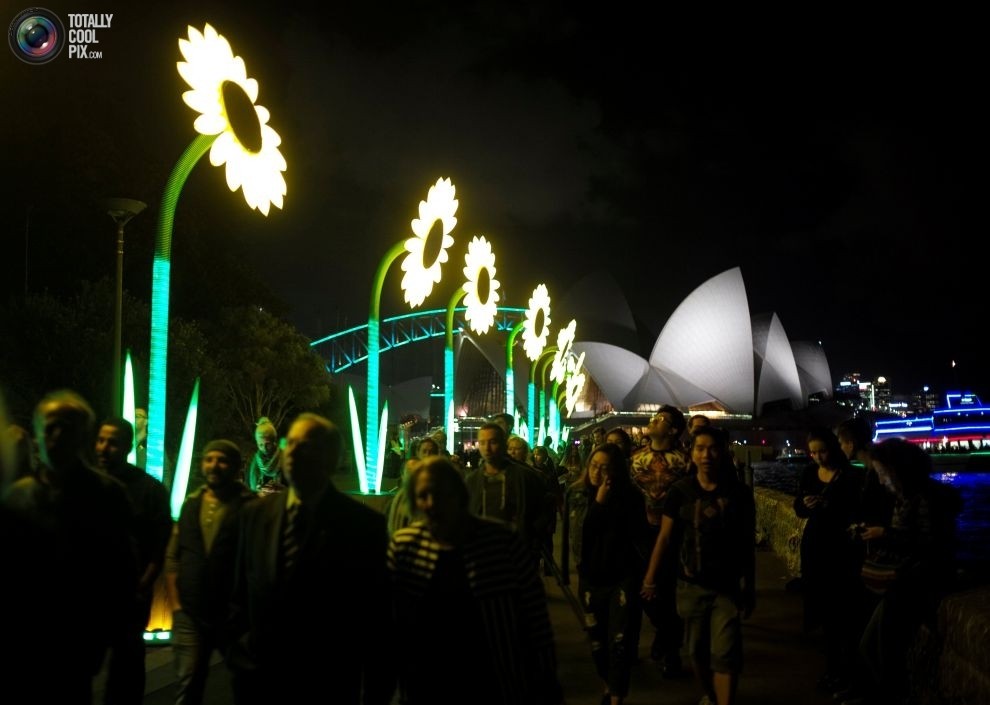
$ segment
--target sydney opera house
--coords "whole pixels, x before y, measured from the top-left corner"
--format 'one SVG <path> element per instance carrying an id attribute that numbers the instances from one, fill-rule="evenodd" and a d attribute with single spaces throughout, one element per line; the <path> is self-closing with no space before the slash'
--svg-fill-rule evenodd
<path id="1" fill-rule="evenodd" d="M 723 412 L 730 415 L 757 416 L 806 408 L 810 397 L 831 398 L 833 387 L 826 358 L 818 343 L 790 341 L 776 313 L 752 315 L 740 268 L 729 269 L 702 283 L 677 306 L 661 328 L 647 359 L 642 356 L 651 339 L 636 322 L 625 295 L 614 279 L 597 271 L 553 301 L 551 338 L 571 317 L 577 321 L 573 353 L 583 357 L 586 385 L 570 418 L 574 420 L 590 419 L 609 412 L 649 413 L 665 402 L 690 411 Z M 430 402 L 442 397 L 436 382 L 443 379 L 436 362 L 442 359 L 442 324 L 435 331 L 420 320 L 415 334 L 407 333 L 403 338 L 433 338 L 433 346 L 399 346 L 383 358 L 381 389 L 397 419 L 412 415 L 428 418 L 440 415 L 440 408 L 433 409 Z M 481 417 L 505 408 L 505 335 L 476 335 L 463 326 L 456 343 L 455 415 Z M 528 380 L 532 369 L 524 354 L 515 355 L 513 365 L 516 380 Z M 527 409 L 526 383 L 515 384 L 516 408 Z M 357 388 L 363 386 L 364 379 L 343 374 L 339 378 Z M 327 365 L 337 373 L 347 365 Z"/>
<path id="2" fill-rule="evenodd" d="M 599 393 L 615 411 L 641 411 L 666 403 L 685 409 L 704 409 L 743 415 L 762 415 L 770 409 L 805 409 L 811 396 L 831 397 L 833 387 L 826 358 L 818 343 L 790 341 L 779 318 L 775 313 L 752 315 L 740 268 L 733 268 L 710 278 L 684 299 L 665 323 L 647 359 L 622 345 L 585 339 L 580 320 L 573 349 L 576 354 L 584 353 L 585 374 L 592 379 Z M 612 339 L 634 330 L 633 318 L 620 294 L 610 294 L 597 287 L 593 300 L 569 301 L 569 308 L 610 322 Z"/>

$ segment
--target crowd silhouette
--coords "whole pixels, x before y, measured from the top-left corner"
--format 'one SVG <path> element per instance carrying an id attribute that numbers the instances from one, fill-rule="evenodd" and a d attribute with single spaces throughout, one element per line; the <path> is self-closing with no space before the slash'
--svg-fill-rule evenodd
<path id="1" fill-rule="evenodd" d="M 559 448 L 529 443 L 495 417 L 478 430 L 475 460 L 467 447 L 451 456 L 436 435 L 396 439 L 398 485 L 385 511 L 376 511 L 338 490 L 333 481 L 343 453 L 343 436 L 332 420 L 304 412 L 290 422 L 282 444 L 267 418 L 256 427 L 256 451 L 248 463 L 235 441 L 212 438 L 197 454 L 202 485 L 191 489 L 173 523 L 166 487 L 126 459 L 136 440 L 132 425 L 117 417 L 98 424 L 90 403 L 71 390 L 57 390 L 40 399 L 33 413 L 33 434 L 0 418 L 3 560 L 19 576 L 16 586 L 5 580 L 0 598 L 29 607 L 5 611 L 0 622 L 8 643 L 21 645 L 6 661 L 32 693 L 8 701 L 92 703 L 94 676 L 106 668 L 105 704 L 142 702 L 144 687 L 144 636 L 155 583 L 162 574 L 171 605 L 176 704 L 202 703 L 213 654 L 221 655 L 229 671 L 232 700 L 240 705 L 311 702 L 312 693 L 332 689 L 328 702 L 374 705 L 471 702 L 492 705 L 564 703 L 567 686 L 558 680 L 555 644 L 541 572 L 570 590 L 552 553 L 563 518 L 579 594 L 573 599 L 588 637 L 590 665 L 600 679 L 602 705 L 621 705 L 637 690 L 636 666 L 645 617 L 652 630 L 649 654 L 666 679 L 682 678 L 684 661 L 692 668 L 702 705 L 735 703 L 744 658 L 743 622 L 754 610 L 756 516 L 753 491 L 738 474 L 727 433 L 704 416 L 688 421 L 676 407 L 660 406 L 636 443 L 627 429 L 597 427 L 589 437 Z M 921 448 L 896 438 L 873 445 L 863 421 L 853 418 L 836 427 L 807 430 L 808 464 L 792 508 L 802 520 L 801 581 L 805 632 L 823 631 L 822 676 L 809 685 L 848 705 L 908 703 L 907 646 L 953 585 L 957 494 L 931 477 L 931 460 Z M 70 622 L 81 636 L 73 651 L 50 649 L 45 637 Z M 384 658 L 378 644 L 395 643 L 397 656 Z"/>

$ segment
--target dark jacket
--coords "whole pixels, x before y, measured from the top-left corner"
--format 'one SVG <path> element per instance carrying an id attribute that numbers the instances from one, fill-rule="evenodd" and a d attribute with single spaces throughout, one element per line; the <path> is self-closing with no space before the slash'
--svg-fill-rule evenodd
<path id="1" fill-rule="evenodd" d="M 224 627 L 229 617 L 230 600 L 234 589 L 239 520 L 243 507 L 256 500 L 256 495 L 241 483 L 239 492 L 225 504 L 228 510 L 207 555 L 200 519 L 205 488 L 188 497 L 183 505 L 178 522 L 178 536 L 176 555 L 178 561 L 176 583 L 183 612 L 187 614 L 198 627 L 207 629 Z"/>
<path id="2" fill-rule="evenodd" d="M 330 487 L 315 506 L 305 508 L 307 531 L 291 571 L 284 574 L 279 556 L 287 508 L 287 493 L 270 494 L 244 508 L 238 554 L 238 584 L 233 604 L 241 637 L 229 657 L 241 692 L 248 683 L 252 702 L 309 702 L 313 693 L 326 693 L 327 701 L 342 704 L 387 705 L 395 689 L 395 660 L 382 653 L 380 644 L 389 643 L 392 628 L 390 584 L 386 568 L 387 534 L 384 516 Z"/>
<path id="3" fill-rule="evenodd" d="M 164 484 L 137 466 L 127 463 L 117 472 L 109 473 L 121 482 L 125 487 L 134 511 L 135 533 L 139 562 L 138 569 L 140 575 L 149 563 L 156 563 L 160 570 L 163 565 L 165 552 L 173 527 L 169 494 Z"/>

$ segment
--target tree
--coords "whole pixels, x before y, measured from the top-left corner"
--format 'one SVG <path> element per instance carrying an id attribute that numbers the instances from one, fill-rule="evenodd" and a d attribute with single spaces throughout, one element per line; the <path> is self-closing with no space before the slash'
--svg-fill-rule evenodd
<path id="1" fill-rule="evenodd" d="M 280 429 L 289 417 L 301 411 L 318 409 L 330 401 L 331 378 L 322 360 L 311 348 L 308 340 L 292 326 L 257 306 L 224 309 L 221 314 L 217 333 L 211 341 L 220 370 L 221 388 L 221 402 L 241 428 L 252 428 L 259 417 L 266 416 Z"/>
<path id="2" fill-rule="evenodd" d="M 0 383 L 8 400 L 11 415 L 21 423 L 29 422 L 33 407 L 44 394 L 58 388 L 71 388 L 88 400 L 99 417 L 111 414 L 109 394 L 112 369 L 113 331 L 115 293 L 113 280 L 105 278 L 93 283 L 83 280 L 76 293 L 68 296 L 57 296 L 48 292 L 13 298 L 0 307 L 0 330 L 15 332 L 9 345 L 0 347 Z M 195 377 L 202 377 L 204 385 L 216 386 L 216 374 L 206 339 L 198 324 L 174 318 L 170 333 L 169 364 L 173 380 L 168 393 L 167 451 L 174 457 Z M 147 369 L 149 330 L 149 306 L 125 291 L 122 304 L 122 341 L 124 349 L 131 349 L 135 366 L 137 405 L 147 406 Z"/>

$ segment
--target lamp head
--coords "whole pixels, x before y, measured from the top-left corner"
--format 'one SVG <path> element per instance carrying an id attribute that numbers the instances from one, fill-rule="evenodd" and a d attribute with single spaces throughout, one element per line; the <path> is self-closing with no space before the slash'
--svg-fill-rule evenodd
<path id="1" fill-rule="evenodd" d="M 124 225 L 133 217 L 143 211 L 146 207 L 145 203 L 137 200 L 124 198 L 106 198 L 101 201 L 101 205 L 118 225 Z"/>

